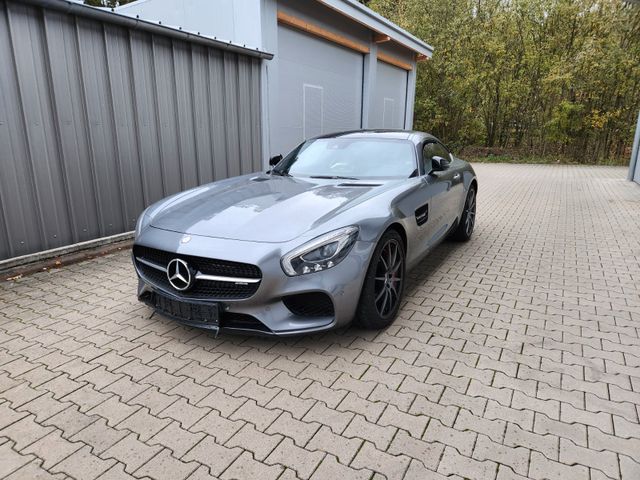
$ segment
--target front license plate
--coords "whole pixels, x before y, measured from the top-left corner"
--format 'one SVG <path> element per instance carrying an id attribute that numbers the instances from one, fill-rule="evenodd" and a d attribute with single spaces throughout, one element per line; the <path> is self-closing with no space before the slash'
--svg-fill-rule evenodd
<path id="1" fill-rule="evenodd" d="M 206 323 L 210 325 L 219 325 L 220 311 L 219 304 L 215 303 L 194 303 L 175 300 L 156 294 L 155 297 L 155 307 L 160 311 L 177 318 L 186 321 L 199 322 Z"/>

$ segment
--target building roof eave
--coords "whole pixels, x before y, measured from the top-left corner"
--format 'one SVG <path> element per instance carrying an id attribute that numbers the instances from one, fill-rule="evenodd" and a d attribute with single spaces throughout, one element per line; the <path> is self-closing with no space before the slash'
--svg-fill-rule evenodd
<path id="1" fill-rule="evenodd" d="M 319 2 L 380 34 L 388 36 L 396 42 L 421 55 L 431 58 L 433 54 L 433 47 L 367 7 L 355 0 L 318 0 Z"/>

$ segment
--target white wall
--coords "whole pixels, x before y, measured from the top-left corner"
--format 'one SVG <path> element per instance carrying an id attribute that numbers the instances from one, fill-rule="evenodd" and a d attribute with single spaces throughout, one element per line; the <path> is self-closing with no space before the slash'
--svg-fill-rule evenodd
<path id="1" fill-rule="evenodd" d="M 137 15 L 144 20 L 155 22 L 159 21 L 165 25 L 173 27 L 182 27 L 188 31 L 195 32 L 249 47 L 262 49 L 261 16 L 261 0 L 139 0 L 115 9 L 119 13 L 133 17 Z"/>

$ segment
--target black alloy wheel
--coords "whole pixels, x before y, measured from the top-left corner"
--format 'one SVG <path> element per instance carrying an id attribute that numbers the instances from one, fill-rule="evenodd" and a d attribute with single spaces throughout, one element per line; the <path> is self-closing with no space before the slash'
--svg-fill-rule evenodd
<path id="1" fill-rule="evenodd" d="M 372 329 L 383 329 L 393 322 L 400 308 L 405 279 L 405 249 L 403 241 L 399 234 L 394 230 L 389 230 L 383 234 L 374 251 L 365 278 L 355 319 L 356 323 L 363 328 Z"/>
<path id="2" fill-rule="evenodd" d="M 386 242 L 383 247 L 377 263 L 374 291 L 375 297 L 375 303 L 378 314 L 383 318 L 387 318 L 395 309 L 400 300 L 400 295 L 404 274 L 404 266 L 402 248 L 398 240 L 394 238 L 390 238 Z"/>
<path id="3" fill-rule="evenodd" d="M 476 219 L 476 191 L 475 186 L 472 185 L 469 189 L 458 225 L 452 233 L 450 237 L 455 240 L 462 241 L 468 241 L 471 237 L 474 230 Z"/>

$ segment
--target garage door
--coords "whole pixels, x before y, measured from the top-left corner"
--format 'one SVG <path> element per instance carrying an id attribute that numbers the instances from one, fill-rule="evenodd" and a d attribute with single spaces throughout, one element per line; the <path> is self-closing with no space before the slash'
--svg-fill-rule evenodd
<path id="1" fill-rule="evenodd" d="M 302 32 L 280 25 L 278 29 L 278 89 L 277 114 L 272 116 L 273 124 L 272 153 L 286 153 L 306 138 L 322 134 L 360 128 L 361 124 L 363 68 L 363 55 L 319 38 L 314 37 Z"/>
<path id="2" fill-rule="evenodd" d="M 407 71 L 378 60 L 375 91 L 371 113 L 370 124 L 372 128 L 395 128 L 404 129 L 408 73 Z"/>

